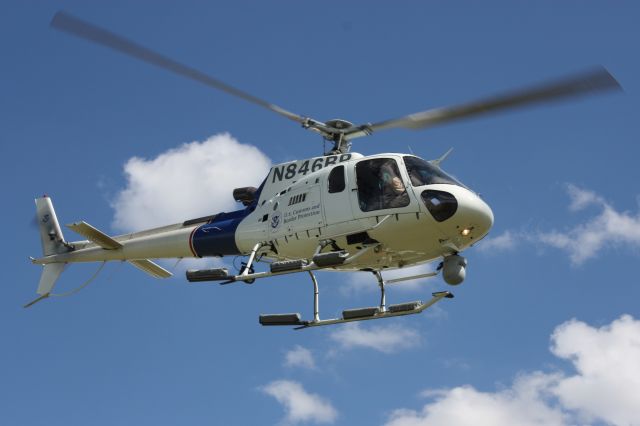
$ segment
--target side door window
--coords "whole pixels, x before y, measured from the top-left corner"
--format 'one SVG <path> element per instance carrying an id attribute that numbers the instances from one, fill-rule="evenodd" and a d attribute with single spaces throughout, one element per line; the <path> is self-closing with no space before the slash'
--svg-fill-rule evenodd
<path id="1" fill-rule="evenodd" d="M 370 211 L 404 207 L 410 205 L 410 199 L 403 181 L 397 164 L 395 160 L 390 158 L 377 158 L 359 162 L 356 166 L 356 176 L 358 192 L 358 201 L 361 211 L 366 212 Z"/>
<path id="2" fill-rule="evenodd" d="M 328 193 L 337 193 L 342 192 L 345 188 L 345 169 L 343 165 L 341 165 L 333 168 L 330 173 L 328 177 Z"/>

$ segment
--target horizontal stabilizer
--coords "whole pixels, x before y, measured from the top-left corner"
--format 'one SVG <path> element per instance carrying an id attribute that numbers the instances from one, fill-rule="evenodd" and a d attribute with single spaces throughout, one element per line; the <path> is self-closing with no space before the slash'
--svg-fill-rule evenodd
<path id="1" fill-rule="evenodd" d="M 143 271 L 156 278 L 167 278 L 172 276 L 172 273 L 163 268 L 157 264 L 149 260 L 145 259 L 139 260 L 128 260 L 132 265 Z"/>
<path id="2" fill-rule="evenodd" d="M 65 225 L 70 229 L 79 234 L 85 237 L 90 241 L 105 249 L 110 250 L 118 249 L 122 247 L 122 244 L 110 237 L 106 234 L 83 221 Z"/>
<path id="3" fill-rule="evenodd" d="M 67 227 L 85 237 L 90 241 L 107 250 L 116 250 L 122 248 L 123 245 L 103 232 L 83 221 L 78 222 L 67 225 Z M 167 278 L 172 276 L 172 273 L 153 262 L 146 259 L 140 259 L 136 260 L 128 260 L 129 263 L 141 270 L 156 278 Z"/>

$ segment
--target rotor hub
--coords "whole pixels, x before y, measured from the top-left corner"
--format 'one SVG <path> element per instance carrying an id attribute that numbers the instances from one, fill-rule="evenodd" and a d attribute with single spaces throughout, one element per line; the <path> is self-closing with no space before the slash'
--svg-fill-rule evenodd
<path id="1" fill-rule="evenodd" d="M 325 155 L 332 155 L 346 153 L 350 151 L 351 144 L 345 136 L 348 129 L 353 128 L 353 123 L 342 119 L 334 119 L 326 121 L 324 124 L 328 128 L 333 130 L 323 135 L 325 140 L 333 142 L 334 146 L 331 150 L 325 153 Z"/>
<path id="2" fill-rule="evenodd" d="M 350 122 L 342 119 L 334 119 L 330 120 L 327 120 L 325 124 L 336 129 L 341 130 L 347 129 L 353 127 L 353 123 Z"/>

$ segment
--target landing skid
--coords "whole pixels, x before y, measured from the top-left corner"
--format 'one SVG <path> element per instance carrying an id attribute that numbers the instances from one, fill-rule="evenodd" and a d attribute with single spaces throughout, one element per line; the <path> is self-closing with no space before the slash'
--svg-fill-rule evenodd
<path id="1" fill-rule="evenodd" d="M 372 272 L 378 280 L 380 291 L 380 305 L 375 307 L 368 307 L 344 310 L 341 318 L 334 318 L 321 320 L 319 316 L 319 290 L 317 281 L 313 273 L 309 271 L 314 287 L 314 316 L 313 320 L 302 320 L 299 313 L 275 314 L 264 314 L 259 316 L 259 323 L 264 326 L 296 326 L 296 330 L 305 328 L 323 326 L 343 323 L 417 314 L 422 312 L 444 298 L 454 298 L 453 294 L 448 291 L 434 292 L 431 299 L 427 302 L 415 301 L 386 306 L 385 283 L 379 271 Z M 437 273 L 407 277 L 402 279 L 390 280 L 396 282 L 403 280 L 435 275 Z"/>
<path id="2" fill-rule="evenodd" d="M 380 311 L 380 307 L 364 308 L 343 311 L 343 317 L 323 320 L 313 320 L 309 321 L 301 320 L 300 313 L 286 314 L 260 315 L 259 320 L 260 324 L 264 326 L 296 326 L 295 330 L 350 322 L 370 320 L 415 314 L 419 314 L 442 299 L 455 297 L 450 291 L 432 292 L 432 299 L 427 302 L 418 301 L 389 306 L 386 311 Z"/>
<path id="3" fill-rule="evenodd" d="M 453 294 L 448 291 L 443 291 L 432 293 L 432 298 L 426 302 L 420 301 L 414 301 L 386 306 L 385 285 L 410 280 L 436 276 L 440 270 L 423 274 L 403 277 L 385 281 L 379 271 L 371 271 L 377 279 L 380 290 L 380 301 L 379 306 L 343 310 L 341 318 L 320 319 L 319 312 L 319 290 L 318 283 L 313 271 L 348 264 L 378 244 L 367 246 L 352 255 L 342 251 L 336 251 L 321 253 L 322 249 L 332 243 L 329 239 L 319 245 L 311 261 L 300 259 L 270 263 L 270 271 L 253 273 L 252 265 L 258 251 L 269 243 L 260 243 L 255 245 L 249 257 L 248 261 L 239 274 L 231 276 L 225 268 L 202 270 L 187 271 L 187 278 L 189 282 L 212 281 L 224 281 L 220 284 L 228 284 L 240 281 L 251 283 L 257 279 L 280 275 L 304 272 L 308 273 L 312 281 L 314 289 L 314 314 L 312 320 L 302 320 L 300 313 L 262 314 L 259 318 L 259 323 L 264 326 L 295 326 L 295 329 L 301 329 L 350 322 L 361 321 L 408 315 L 419 314 L 444 298 L 454 298 Z"/>

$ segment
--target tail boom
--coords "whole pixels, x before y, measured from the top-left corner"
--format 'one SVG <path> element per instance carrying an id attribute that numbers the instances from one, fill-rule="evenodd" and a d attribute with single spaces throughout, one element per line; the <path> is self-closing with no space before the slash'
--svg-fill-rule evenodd
<path id="1" fill-rule="evenodd" d="M 160 228 L 155 234 L 145 230 L 140 235 L 130 234 L 109 238 L 109 246 L 102 245 L 96 239 L 69 243 L 70 246 L 74 246 L 75 250 L 34 259 L 33 263 L 42 264 L 61 263 L 93 262 L 119 260 L 137 260 L 153 258 L 173 258 L 196 257 L 190 248 L 190 242 L 191 234 L 195 226 L 182 228 L 171 230 Z M 75 227 L 75 223 L 69 227 Z"/>
<path id="2" fill-rule="evenodd" d="M 32 263 L 44 266 L 37 292 L 40 296 L 36 301 L 48 297 L 66 265 L 73 263 L 117 261 L 126 261 L 146 273 L 157 278 L 171 277 L 172 273 L 148 259 L 173 258 L 188 258 L 210 256 L 236 255 L 241 254 L 236 242 L 238 224 L 249 214 L 250 210 L 246 209 L 199 218 L 172 225 L 112 237 L 83 221 L 70 224 L 68 228 L 83 236 L 86 240 L 69 242 L 65 241 L 50 198 L 46 196 L 35 199 L 40 230 L 43 257 L 31 258 Z"/>
<path id="3" fill-rule="evenodd" d="M 85 222 L 78 222 L 67 226 L 72 230 L 86 237 L 87 240 L 69 242 L 65 241 L 50 198 L 45 196 L 35 199 L 37 217 L 41 239 L 43 257 L 31 259 L 32 263 L 42 265 L 43 268 L 37 290 L 38 298 L 24 307 L 28 307 L 39 301 L 49 297 L 58 279 L 68 264 L 80 262 L 101 262 L 115 260 L 127 261 L 140 270 L 156 278 L 166 278 L 172 276 L 171 272 L 152 262 L 149 258 L 172 258 L 197 257 L 192 248 L 192 235 L 199 224 L 178 224 L 115 237 L 111 237 L 95 228 Z"/>

